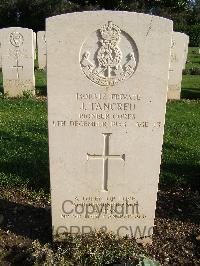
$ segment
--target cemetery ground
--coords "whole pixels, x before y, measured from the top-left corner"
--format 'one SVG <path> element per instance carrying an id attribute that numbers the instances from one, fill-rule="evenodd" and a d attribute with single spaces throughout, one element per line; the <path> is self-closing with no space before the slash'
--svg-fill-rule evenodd
<path id="1" fill-rule="evenodd" d="M 153 245 L 146 245 L 138 244 L 132 239 L 118 239 L 114 236 L 103 233 L 95 233 L 88 236 L 70 236 L 62 243 L 56 242 L 52 245 L 51 232 L 50 193 L 48 155 L 47 107 L 46 92 L 46 84 L 44 72 L 36 69 L 36 85 L 37 97 L 31 97 L 27 93 L 21 98 L 11 99 L 5 95 L 1 94 L 0 105 L 0 122 L 1 126 L 0 143 L 0 265 L 102 265 L 109 264 L 136 265 L 145 257 L 158 261 L 163 265 L 200 265 L 200 183 L 199 174 L 200 150 L 199 146 L 200 140 L 200 105 L 199 101 L 200 95 L 200 56 L 197 48 L 190 48 L 186 70 L 182 85 L 182 99 L 178 101 L 171 101 L 167 103 L 167 110 L 160 180 L 153 240 Z M 2 76 L 0 76 L 0 85 L 2 90 Z"/>

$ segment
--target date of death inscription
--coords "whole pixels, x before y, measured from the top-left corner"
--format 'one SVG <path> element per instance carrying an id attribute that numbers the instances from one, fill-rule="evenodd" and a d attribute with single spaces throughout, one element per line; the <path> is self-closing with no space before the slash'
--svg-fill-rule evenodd
<path id="1" fill-rule="evenodd" d="M 138 119 L 137 108 L 139 106 L 141 110 L 141 105 L 148 102 L 143 101 L 142 97 L 138 94 L 122 94 L 112 93 L 108 94 L 104 93 L 84 93 L 86 94 L 75 93 L 73 101 L 73 111 L 67 113 L 66 116 L 58 120 L 54 120 L 51 122 L 54 127 L 98 127 L 106 128 L 111 127 L 121 127 L 125 128 L 129 125 L 134 125 L 140 128 L 161 128 L 161 122 L 157 121 L 141 121 Z M 149 100 L 148 104 L 152 102 Z"/>

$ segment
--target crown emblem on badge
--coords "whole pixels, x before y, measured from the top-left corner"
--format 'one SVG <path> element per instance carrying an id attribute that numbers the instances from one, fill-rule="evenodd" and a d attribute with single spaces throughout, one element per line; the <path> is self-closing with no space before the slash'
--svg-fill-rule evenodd
<path id="1" fill-rule="evenodd" d="M 116 40 L 116 41 L 120 39 L 120 37 L 121 31 L 119 27 L 112 23 L 112 21 L 109 21 L 108 24 L 102 26 L 100 30 L 101 35 L 104 40 Z"/>

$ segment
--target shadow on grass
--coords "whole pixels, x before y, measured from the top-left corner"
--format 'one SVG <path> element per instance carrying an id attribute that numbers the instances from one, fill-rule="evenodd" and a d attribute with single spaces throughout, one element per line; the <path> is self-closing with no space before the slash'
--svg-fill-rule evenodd
<path id="1" fill-rule="evenodd" d="M 36 88 L 36 95 L 39 96 L 47 96 L 47 86 L 43 85 L 37 85 Z"/>
<path id="2" fill-rule="evenodd" d="M 188 187 L 183 188 L 178 186 L 174 187 L 162 185 L 159 185 L 159 189 L 157 201 L 156 213 L 156 217 L 159 218 L 163 218 L 180 221 L 186 222 L 187 221 L 192 222 L 196 224 L 199 224 L 200 215 L 200 211 L 199 207 L 197 203 L 200 200 L 196 198 L 196 194 L 191 191 Z"/>
<path id="3" fill-rule="evenodd" d="M 3 86 L 4 85 L 0 84 L 0 93 L 4 94 L 3 93 L 4 89 L 3 91 Z"/>
<path id="4" fill-rule="evenodd" d="M 186 89 L 182 89 L 181 94 L 181 98 L 184 99 L 188 99 L 193 100 L 191 99 L 195 100 L 200 99 L 200 90 L 193 90 L 189 88 L 184 88 Z"/>
<path id="5" fill-rule="evenodd" d="M 12 187 L 22 185 L 26 185 L 30 188 L 37 190 L 43 189 L 45 192 L 49 192 L 50 183 L 49 178 L 49 169 L 48 148 L 48 144 L 46 140 L 40 139 L 32 139 L 28 137 L 22 136 L 17 136 L 10 133 L 0 131 L 0 154 L 3 154 L 0 164 L 0 170 L 1 176 L 0 183 L 3 185 L 7 185 Z M 46 135 L 46 129 L 32 127 L 28 129 L 33 133 L 36 132 L 40 134 Z"/>
<path id="6" fill-rule="evenodd" d="M 200 192 L 200 182 L 199 167 L 196 165 L 191 164 L 193 163 L 188 162 L 188 164 L 174 163 L 162 163 L 161 167 L 163 175 L 165 176 L 165 181 L 167 185 L 172 185 L 173 181 L 174 183 L 175 184 L 179 180 L 183 180 L 180 182 L 184 185 L 188 185 L 193 189 L 199 190 Z M 176 176 L 177 178 L 177 180 L 173 180 L 169 177 L 171 176 Z"/>
<path id="7" fill-rule="evenodd" d="M 52 240 L 51 233 L 52 235 L 51 228 L 51 217 L 50 208 L 47 209 L 43 208 L 36 207 L 29 205 L 25 205 L 19 204 L 5 200 L 0 199 L 0 228 L 5 231 L 9 231 L 15 234 L 27 237 L 33 240 L 38 239 L 43 243 L 46 243 Z"/>
<path id="8" fill-rule="evenodd" d="M 189 150 L 185 149 L 184 148 L 184 147 L 177 146 L 169 143 L 164 143 L 163 146 L 163 157 L 161 165 L 161 173 L 163 177 L 162 183 L 168 186 L 172 186 L 172 185 L 176 186 L 181 185 L 185 186 L 185 185 L 195 190 L 199 190 L 200 192 L 200 168 L 198 164 L 198 159 L 199 155 L 193 151 L 192 155 Z M 180 149 L 182 154 L 179 154 L 179 158 L 174 157 L 176 158 L 173 160 L 169 159 L 168 157 L 171 153 L 172 155 Z M 187 154 L 187 157 L 182 158 L 183 154 Z M 184 160 L 185 162 L 182 161 Z"/>

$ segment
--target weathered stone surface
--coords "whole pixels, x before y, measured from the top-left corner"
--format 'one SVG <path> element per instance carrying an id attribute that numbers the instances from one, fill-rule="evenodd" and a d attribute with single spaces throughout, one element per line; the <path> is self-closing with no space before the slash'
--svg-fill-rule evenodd
<path id="1" fill-rule="evenodd" d="M 37 38 L 38 54 L 38 63 L 39 69 L 46 69 L 46 60 L 47 62 L 46 53 L 46 40 L 45 31 L 41 31 L 37 32 Z"/>
<path id="2" fill-rule="evenodd" d="M 186 65 L 188 52 L 189 44 L 189 36 L 185 34 L 185 38 L 184 53 L 184 60 L 183 64 L 184 63 L 183 68 L 184 70 Z"/>
<path id="3" fill-rule="evenodd" d="M 34 32 L 33 32 L 33 39 L 34 53 L 34 61 L 37 57 L 37 50 L 36 52 L 37 48 L 37 44 L 36 39 L 37 39 L 36 37 L 36 33 Z"/>
<path id="4" fill-rule="evenodd" d="M 121 236 L 126 235 L 137 237 L 152 235 L 156 204 L 163 138 L 166 103 L 172 29 L 172 21 L 149 15 L 125 12 L 98 11 L 67 14 L 47 19 L 46 29 L 47 47 L 48 108 L 50 164 L 52 205 L 53 234 L 64 232 L 86 233 L 94 229 L 101 229 L 108 232 L 112 231 Z"/>
<path id="5" fill-rule="evenodd" d="M 176 100 L 180 99 L 181 93 L 182 72 L 182 71 L 185 67 L 185 64 L 187 59 L 188 45 L 188 37 L 186 34 L 178 32 L 173 32 L 171 52 L 171 56 L 169 72 L 168 93 L 168 99 L 176 99 Z"/>
<path id="6" fill-rule="evenodd" d="M 14 96 L 21 95 L 25 91 L 34 94 L 35 92 L 34 62 L 33 32 L 31 29 L 15 27 L 7 28 L 1 30 L 2 38 L 2 62 L 3 82 L 4 92 L 7 92 L 9 96 Z"/>
<path id="7" fill-rule="evenodd" d="M 0 68 L 2 68 L 2 42 L 1 29 L 0 30 Z"/>

